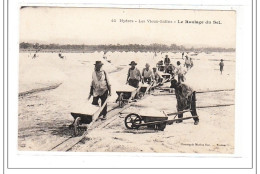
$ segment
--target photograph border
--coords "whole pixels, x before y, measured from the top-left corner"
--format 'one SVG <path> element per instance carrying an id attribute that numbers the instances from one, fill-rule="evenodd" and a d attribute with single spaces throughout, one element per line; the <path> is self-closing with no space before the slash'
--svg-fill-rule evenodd
<path id="1" fill-rule="evenodd" d="M 254 51 L 255 51 L 257 57 L 257 48 L 254 50 L 254 37 L 256 35 L 256 39 L 257 37 L 257 17 L 255 18 L 256 26 L 256 32 L 254 36 L 254 12 L 255 10 L 257 16 L 257 0 L 256 2 L 256 6 L 254 10 L 254 0 L 252 0 L 252 35 L 252 54 L 251 52 L 252 58 L 252 93 L 251 91 L 252 99 L 252 139 L 252 164 L 251 168 L 9 168 L 8 162 L 9 162 L 8 152 L 9 152 L 8 146 L 9 136 L 8 127 L 9 121 L 8 112 L 9 106 L 8 93 L 8 89 L 9 81 L 8 76 L 9 68 L 8 70 L 9 64 L 9 57 L 8 59 L 9 51 L 9 40 L 8 42 L 9 36 L 9 30 L 8 32 L 9 26 L 9 4 L 8 0 L 3 0 L 3 58 L 3 112 L 3 173 L 5 173 L 5 169 L 18 169 L 253 169 L 254 167 L 254 146 L 253 139 L 254 141 L 254 136 L 255 134 L 256 142 L 256 160 L 255 162 L 257 163 L 257 116 L 255 125 L 256 132 L 254 135 L 254 122 L 253 124 L 254 116 L 254 64 L 253 66 L 254 58 Z M 257 58 L 256 60 L 256 64 L 255 66 L 256 74 L 255 78 L 256 82 L 256 97 L 257 95 Z M 5 164 L 5 148 L 6 150 L 7 157 L 7 161 Z M 257 115 L 257 96 L 256 99 L 256 106 L 255 110 Z M 5 19 L 7 19 L 6 23 L 7 25 L 6 27 L 5 24 Z M 5 112 L 6 114 L 7 119 L 5 120 Z M 5 62 L 7 66 L 6 70 L 5 68 Z M 133 5 L 141 5 L 139 4 L 130 4 Z M 257 40 L 255 42 L 256 47 L 257 45 Z M 6 128 L 5 125 L 5 121 L 7 122 Z M 5 60 L 5 53 L 6 55 L 6 63 Z M 256 173 L 257 171 L 257 164 L 256 165 Z M 7 84 L 4 84 L 6 80 Z M 6 143 L 5 141 L 5 137 L 7 141 Z M 145 5 L 150 5 L 148 4 L 142 4 Z M 166 4 L 160 4 L 163 5 L 168 5 Z M 5 9 L 5 4 L 6 6 L 6 12 Z M 5 128 L 6 130 L 8 132 L 5 132 Z M 112 5 L 110 4 L 105 4 L 108 5 Z M 5 99 L 5 95 L 6 93 L 6 97 Z M 5 101 L 7 102 L 5 105 Z M 128 4 L 123 4 L 126 5 Z M 6 42 L 6 47 L 5 45 Z M 6 48 L 6 53 L 5 51 Z M 6 79 L 4 78 L 7 77 Z M 4 136 L 7 135 L 6 137 Z M 6 164 L 7 166 L 4 165 Z"/>

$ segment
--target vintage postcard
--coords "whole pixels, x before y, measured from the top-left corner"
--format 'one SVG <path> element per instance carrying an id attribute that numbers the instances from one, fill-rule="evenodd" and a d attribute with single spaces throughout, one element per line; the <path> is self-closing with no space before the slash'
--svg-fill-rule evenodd
<path id="1" fill-rule="evenodd" d="M 235 111 L 236 43 L 236 11 L 228 10 L 182 10 L 103 8 L 51 7 L 22 6 L 20 10 L 19 39 L 19 89 L 18 124 L 18 151 L 106 152 L 170 153 L 175 154 L 185 153 L 212 154 L 234 154 L 235 146 Z"/>

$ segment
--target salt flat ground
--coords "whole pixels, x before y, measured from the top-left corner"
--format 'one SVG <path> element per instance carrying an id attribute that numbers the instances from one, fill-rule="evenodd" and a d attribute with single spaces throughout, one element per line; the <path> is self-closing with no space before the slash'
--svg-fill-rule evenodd
<path id="1" fill-rule="evenodd" d="M 181 58 L 181 53 L 168 53 L 154 55 L 154 53 L 128 52 L 123 52 L 107 53 L 107 59 L 112 61 L 110 63 L 103 59 L 103 53 L 94 52 L 96 53 L 63 53 L 66 59 L 60 59 L 57 53 L 38 53 L 37 59 L 32 59 L 32 54 L 28 53 L 20 53 L 19 80 L 19 92 L 23 92 L 55 84 L 62 83 L 59 87 L 55 89 L 41 92 L 19 97 L 18 134 L 18 149 L 24 151 L 46 151 L 51 149 L 56 145 L 72 135 L 72 130 L 68 129 L 68 125 L 73 122 L 73 118 L 69 113 L 78 106 L 92 102 L 87 100 L 92 73 L 95 61 L 100 59 L 104 64 L 103 69 L 107 70 L 109 79 L 112 85 L 112 95 L 109 100 L 108 107 L 110 109 L 116 106 L 115 101 L 117 97 L 116 91 L 125 85 L 127 72 L 129 66 L 128 64 L 133 60 L 138 63 L 137 67 L 141 70 L 148 62 L 152 67 L 167 54 L 171 57 L 171 62 L 175 65 L 178 60 L 184 62 Z M 235 105 L 223 107 L 211 107 L 198 109 L 198 114 L 200 118 L 200 122 L 198 126 L 193 125 L 193 120 L 186 120 L 180 124 L 167 125 L 164 131 L 160 131 L 150 130 L 144 127 L 137 130 L 129 130 L 124 125 L 124 119 L 114 112 L 109 113 L 107 121 L 103 121 L 105 126 L 96 126 L 93 123 L 93 129 L 87 136 L 85 141 L 78 144 L 71 149 L 72 151 L 89 152 L 147 152 L 190 153 L 234 153 L 234 148 Z M 191 86 L 194 90 L 199 91 L 222 90 L 235 89 L 235 53 L 212 53 L 210 54 L 200 53 L 196 56 L 192 56 L 194 63 L 194 67 L 186 74 L 186 83 Z M 174 95 L 147 95 L 141 100 L 137 101 L 134 105 L 127 108 L 122 112 L 127 113 L 133 112 L 138 113 L 145 110 L 153 110 L 169 112 L 176 112 L 176 99 Z M 211 106 L 235 103 L 235 91 L 221 91 L 219 92 L 209 92 L 197 94 L 197 107 Z M 218 63 L 221 58 L 225 60 L 224 73 L 220 75 Z M 185 113 L 184 116 L 190 116 L 190 113 Z"/>

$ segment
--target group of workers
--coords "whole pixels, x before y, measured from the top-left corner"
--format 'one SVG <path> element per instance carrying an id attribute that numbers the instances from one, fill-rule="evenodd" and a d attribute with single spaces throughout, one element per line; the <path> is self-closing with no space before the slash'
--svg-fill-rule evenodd
<path id="1" fill-rule="evenodd" d="M 181 113 L 178 114 L 178 118 L 182 118 L 183 114 L 181 111 L 189 109 L 192 115 L 194 120 L 194 125 L 197 125 L 199 122 L 199 118 L 197 117 L 196 106 L 196 92 L 186 84 L 182 83 L 184 80 L 184 76 L 185 72 L 179 61 L 177 63 L 177 67 L 175 67 L 170 64 L 170 60 L 168 56 L 166 56 L 164 61 L 165 67 L 165 73 L 171 65 L 172 69 L 171 88 L 174 88 L 176 96 L 177 102 L 177 111 Z M 92 75 L 92 80 L 90 89 L 89 100 L 92 95 L 93 97 L 92 105 L 98 105 L 98 100 L 101 99 L 101 105 L 103 105 L 110 94 L 111 97 L 111 85 L 108 79 L 107 73 L 103 70 L 101 68 L 103 64 L 101 61 L 96 61 L 95 65 L 95 69 Z M 131 61 L 129 71 L 128 69 L 127 79 L 126 83 L 133 87 L 138 88 L 139 82 L 151 84 L 154 81 L 159 83 L 162 79 L 161 75 L 157 72 L 157 68 L 150 69 L 150 65 L 147 63 L 141 73 L 136 67 L 137 63 L 135 61 Z M 100 118 L 104 120 L 106 119 L 107 109 L 107 103 L 106 105 L 100 114 Z M 178 76 L 178 82 L 174 77 L 175 72 Z M 181 123 L 182 121 L 181 119 L 176 123 Z"/>
<path id="2" fill-rule="evenodd" d="M 159 71 L 163 71 L 170 74 L 174 77 L 177 76 L 178 82 L 180 82 L 180 83 L 185 81 L 185 75 L 189 69 L 191 69 L 193 67 L 193 63 L 192 58 L 189 58 L 188 55 L 185 56 L 186 58 L 183 66 L 182 66 L 180 61 L 177 61 L 177 66 L 175 66 L 171 63 L 170 59 L 167 54 L 163 62 L 162 60 L 157 63 L 157 66 Z M 164 62 L 164 66 L 163 64 Z"/>
<path id="3" fill-rule="evenodd" d="M 163 81 L 162 80 L 162 76 L 158 73 L 156 68 L 150 69 L 150 66 L 147 62 L 145 66 L 146 67 L 142 70 L 142 74 L 138 68 L 136 68 L 137 63 L 134 61 L 132 61 L 129 65 L 131 66 L 128 71 L 126 84 L 130 84 L 129 85 L 134 87 L 137 88 L 139 87 L 139 82 L 150 84 L 154 81 L 159 82 Z"/>

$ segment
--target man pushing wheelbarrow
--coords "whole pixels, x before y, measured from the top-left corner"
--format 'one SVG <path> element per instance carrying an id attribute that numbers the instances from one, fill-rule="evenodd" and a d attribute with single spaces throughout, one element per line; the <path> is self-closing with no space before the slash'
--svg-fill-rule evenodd
<path id="1" fill-rule="evenodd" d="M 177 111 L 181 113 L 178 114 L 178 118 L 183 118 L 183 114 L 181 111 L 185 110 L 190 109 L 191 114 L 193 117 L 194 121 L 194 125 L 198 125 L 199 121 L 199 118 L 197 117 L 196 106 L 196 92 L 191 88 L 187 85 L 182 83 L 177 82 L 177 80 L 173 79 L 171 82 L 171 88 L 174 88 L 177 101 Z M 182 121 L 184 120 L 179 120 L 175 122 L 178 123 L 184 122 Z"/>

